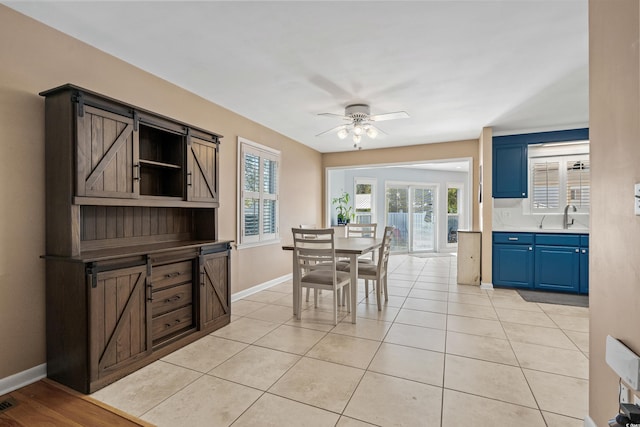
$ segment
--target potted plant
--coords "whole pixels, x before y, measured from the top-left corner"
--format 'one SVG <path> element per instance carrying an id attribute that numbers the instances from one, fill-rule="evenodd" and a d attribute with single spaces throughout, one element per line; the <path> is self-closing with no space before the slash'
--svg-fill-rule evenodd
<path id="1" fill-rule="evenodd" d="M 341 195 L 332 199 L 332 204 L 337 206 L 336 207 L 338 225 L 344 225 L 348 223 L 355 218 L 355 214 L 352 206 L 349 205 L 350 197 L 349 193 L 343 191 Z"/>

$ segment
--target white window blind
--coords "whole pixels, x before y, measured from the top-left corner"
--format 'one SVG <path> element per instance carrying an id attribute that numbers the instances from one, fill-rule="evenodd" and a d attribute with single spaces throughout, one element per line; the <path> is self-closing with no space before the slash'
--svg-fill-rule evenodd
<path id="1" fill-rule="evenodd" d="M 551 157 L 530 157 L 530 191 L 531 211 L 541 213 L 561 213 L 566 205 L 575 205 L 580 211 L 588 212 L 590 205 L 590 167 L 588 154 L 579 155 L 563 155 Z"/>
<path id="2" fill-rule="evenodd" d="M 560 161 L 550 161 L 542 159 L 534 162 L 532 166 L 531 178 L 532 180 L 532 201 L 534 209 L 555 209 L 559 207 L 560 165 Z"/>
<path id="3" fill-rule="evenodd" d="M 280 152 L 242 138 L 238 138 L 239 152 L 239 186 L 240 190 L 239 199 L 239 220 L 238 241 L 240 245 L 273 241 L 278 239 L 278 219 L 279 211 L 278 200 Z"/>
<path id="4" fill-rule="evenodd" d="M 576 160 L 568 159 L 567 164 L 567 196 L 568 204 L 572 204 L 579 208 L 588 208 L 590 205 L 590 167 L 589 160 Z"/>
<path id="5" fill-rule="evenodd" d="M 355 223 L 375 223 L 375 200 L 374 202 L 375 195 L 376 179 L 372 178 L 354 178 L 355 190 L 355 199 L 354 203 L 355 215 Z"/>

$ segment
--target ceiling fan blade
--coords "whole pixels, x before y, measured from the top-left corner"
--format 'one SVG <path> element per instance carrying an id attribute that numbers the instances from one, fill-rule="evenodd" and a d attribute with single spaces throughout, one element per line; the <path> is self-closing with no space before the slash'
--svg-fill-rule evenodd
<path id="1" fill-rule="evenodd" d="M 317 115 L 324 116 L 340 118 L 346 120 L 353 120 L 349 117 L 344 115 L 331 113 L 320 113 Z"/>
<path id="2" fill-rule="evenodd" d="M 327 133 L 336 132 L 341 131 L 339 130 L 347 128 L 348 125 L 340 125 L 338 126 L 333 128 L 316 135 L 316 137 L 318 137 L 327 134 Z"/>
<path id="3" fill-rule="evenodd" d="M 374 121 L 381 121 L 408 118 L 410 117 L 408 113 L 404 111 L 397 111 L 399 112 L 395 112 L 387 113 L 383 114 L 373 115 L 369 117 L 369 120 Z"/>

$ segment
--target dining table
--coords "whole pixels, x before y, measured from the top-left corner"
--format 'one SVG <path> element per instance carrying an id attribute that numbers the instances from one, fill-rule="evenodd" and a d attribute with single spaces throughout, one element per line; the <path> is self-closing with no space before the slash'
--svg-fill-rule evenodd
<path id="1" fill-rule="evenodd" d="M 358 258 L 363 255 L 371 252 L 381 247 L 383 238 L 356 237 L 334 237 L 334 244 L 336 257 L 349 259 L 351 280 L 350 303 L 351 320 L 355 325 L 356 321 L 357 296 L 358 284 Z M 293 257 L 293 305 L 294 315 L 297 315 L 296 309 L 299 296 L 298 295 L 299 289 L 294 285 L 297 283 L 300 272 L 296 265 L 295 257 Z M 281 246 L 283 250 L 293 251 L 294 246 L 292 243 Z"/>

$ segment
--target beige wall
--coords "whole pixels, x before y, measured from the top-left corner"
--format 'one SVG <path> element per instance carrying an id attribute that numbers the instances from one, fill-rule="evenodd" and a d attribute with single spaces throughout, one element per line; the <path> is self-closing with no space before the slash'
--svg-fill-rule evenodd
<path id="1" fill-rule="evenodd" d="M 481 282 L 484 284 L 492 284 L 492 232 L 493 210 L 492 185 L 492 128 L 483 128 L 479 140 L 479 149 L 480 165 L 482 165 L 483 184 L 482 191 L 482 202 L 479 207 L 480 216 L 479 221 L 480 226 L 479 230 L 482 231 L 481 268 Z"/>
<path id="2" fill-rule="evenodd" d="M 590 387 L 589 413 L 597 426 L 607 425 L 606 421 L 617 413 L 618 389 L 618 377 L 605 363 L 605 339 L 608 334 L 621 340 L 636 353 L 640 354 L 640 219 L 633 214 L 634 184 L 640 181 L 640 4 L 637 0 L 589 0 L 590 65 L 590 122 L 592 199 L 591 218 L 590 253 Z"/>
<path id="3" fill-rule="evenodd" d="M 473 164 L 473 182 L 472 187 L 473 195 L 473 220 L 472 224 L 473 230 L 479 230 L 479 216 L 477 199 L 478 173 L 478 140 L 467 140 L 432 144 L 418 145 L 389 149 L 381 149 L 343 152 L 337 153 L 327 153 L 322 156 L 322 168 L 339 167 L 401 163 L 463 158 L 472 158 Z M 325 205 L 322 212 L 327 213 Z M 323 181 L 323 188 L 327 183 Z"/>
<path id="4" fill-rule="evenodd" d="M 45 362 L 44 262 L 39 258 L 44 252 L 44 100 L 37 93 L 65 83 L 71 83 L 108 96 L 224 135 L 220 151 L 221 205 L 219 223 L 221 239 L 236 239 L 236 179 L 237 135 L 282 151 L 281 180 L 281 212 L 280 229 L 283 236 L 290 227 L 301 222 L 321 222 L 321 154 L 279 134 L 220 107 L 193 94 L 0 5 L 0 325 L 3 325 L 0 348 L 0 379 L 33 367 Z M 284 253 L 278 244 L 265 247 L 232 251 L 232 293 L 291 273 L 291 253 Z"/>

